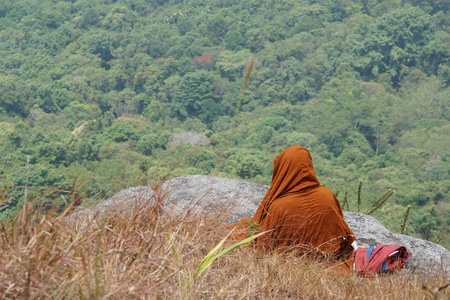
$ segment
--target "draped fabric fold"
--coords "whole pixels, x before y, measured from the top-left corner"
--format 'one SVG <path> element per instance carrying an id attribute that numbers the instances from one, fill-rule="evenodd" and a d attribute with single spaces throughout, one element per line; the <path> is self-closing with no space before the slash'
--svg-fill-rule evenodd
<path id="1" fill-rule="evenodd" d="M 340 257 L 353 252 L 351 245 L 355 238 L 354 234 L 345 221 L 343 216 L 343 212 L 339 202 L 332 191 L 320 184 L 315 174 L 311 156 L 308 150 L 301 146 L 291 146 L 279 154 L 273 161 L 274 167 L 271 185 L 252 218 L 241 220 L 235 224 L 224 227 L 233 231 L 234 238 L 240 239 L 256 230 L 269 232 L 256 240 L 257 246 L 268 250 L 283 249 L 289 250 L 293 249 L 303 253 L 313 251 L 323 256 L 334 255 Z"/>

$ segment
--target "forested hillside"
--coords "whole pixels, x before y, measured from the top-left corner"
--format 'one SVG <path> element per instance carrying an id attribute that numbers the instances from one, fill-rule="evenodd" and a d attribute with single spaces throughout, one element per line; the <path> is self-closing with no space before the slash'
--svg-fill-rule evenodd
<path id="1" fill-rule="evenodd" d="M 2 186 L 2 219 L 14 214 L 24 201 L 24 185 L 69 191 L 74 187 L 87 206 L 127 185 L 148 184 L 156 177 L 201 174 L 239 178 L 260 183 L 270 184 L 273 157 L 289 145 L 300 144 L 311 150 L 319 180 L 343 197 L 347 189 L 350 209 L 356 210 L 358 181 L 363 180 L 361 212 L 365 210 L 389 188 L 397 191 L 374 215 L 391 230 L 399 232 L 407 206 L 411 205 L 407 233 L 441 243 L 450 249 L 450 2 L 446 0 L 188 0 L 70 0 L 1 0 L 0 5 L 0 138 Z M 63 207 L 70 198 L 68 194 L 50 190 L 34 189 L 27 196 L 39 198 L 43 209 L 55 204 Z M 235 112 L 249 61 L 254 54 L 256 61 L 236 117 Z M 434 204 L 435 210 L 430 223 L 430 212 Z"/>

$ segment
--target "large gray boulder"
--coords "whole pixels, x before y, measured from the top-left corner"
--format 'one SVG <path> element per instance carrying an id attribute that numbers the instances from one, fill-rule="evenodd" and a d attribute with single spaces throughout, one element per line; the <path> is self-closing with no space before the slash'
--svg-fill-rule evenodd
<path id="1" fill-rule="evenodd" d="M 190 175 L 172 179 L 164 183 L 158 194 L 165 199 L 165 208 L 173 212 L 183 213 L 190 209 L 194 212 L 224 212 L 227 217 L 224 223 L 231 224 L 243 218 L 252 217 L 269 186 L 239 180 L 201 175 Z M 410 254 L 409 265 L 414 268 L 437 270 L 442 270 L 446 273 L 450 272 L 450 251 L 435 243 L 404 235 L 392 233 L 388 230 L 377 220 L 371 216 L 360 213 L 345 212 L 344 216 L 346 221 L 357 237 L 358 246 L 366 248 L 379 244 L 402 245 L 406 247 Z M 126 211 L 138 204 L 146 203 L 146 201 L 155 201 L 157 193 L 148 187 L 133 187 L 122 191 L 93 208 L 90 212 L 96 215 L 117 210 Z"/>

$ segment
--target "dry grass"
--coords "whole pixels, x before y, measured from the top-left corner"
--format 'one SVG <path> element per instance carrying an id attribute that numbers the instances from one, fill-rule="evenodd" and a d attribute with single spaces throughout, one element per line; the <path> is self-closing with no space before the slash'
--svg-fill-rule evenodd
<path id="1" fill-rule="evenodd" d="M 77 220 L 68 220 L 61 217 L 30 213 L 24 218 L 20 214 L 13 223 L 0 224 L 0 295 L 6 299 L 97 299 L 197 299 L 201 298 L 238 299 L 428 299 L 421 286 L 442 287 L 450 281 L 448 274 L 424 278 L 407 274 L 376 277 L 369 279 L 352 276 L 342 276 L 326 264 L 290 254 L 263 254 L 250 247 L 240 248 L 216 260 L 205 274 L 195 281 L 194 276 L 201 260 L 223 237 L 221 223 L 223 215 L 197 216 L 190 213 L 175 215 L 163 212 L 164 196 L 160 196 L 126 214 L 91 218 L 80 215 Z M 449 297 L 448 289 L 440 294 Z"/>

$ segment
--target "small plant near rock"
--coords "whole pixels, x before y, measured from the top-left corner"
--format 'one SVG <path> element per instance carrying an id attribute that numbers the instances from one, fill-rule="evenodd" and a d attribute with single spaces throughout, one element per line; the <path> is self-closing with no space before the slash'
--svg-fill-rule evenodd
<path id="1" fill-rule="evenodd" d="M 248 230 L 248 234 L 247 232 L 246 237 L 256 234 L 257 232 L 261 230 L 261 228 L 259 226 L 258 222 L 253 222 L 250 220 L 249 219 L 247 228 Z"/>

